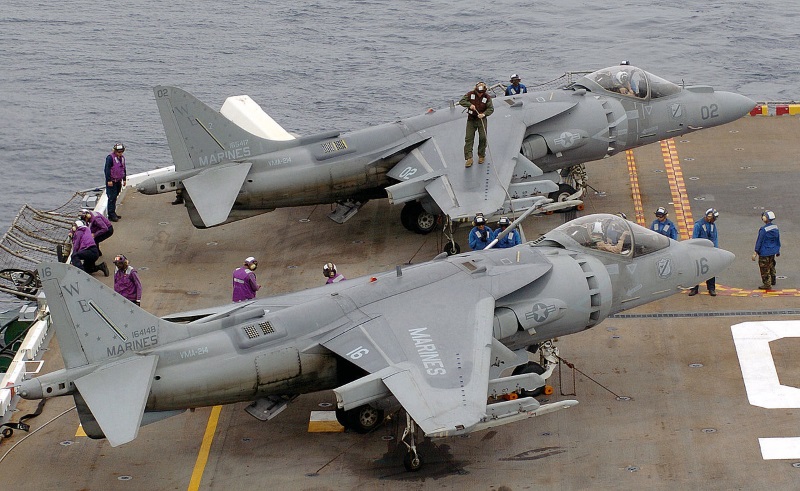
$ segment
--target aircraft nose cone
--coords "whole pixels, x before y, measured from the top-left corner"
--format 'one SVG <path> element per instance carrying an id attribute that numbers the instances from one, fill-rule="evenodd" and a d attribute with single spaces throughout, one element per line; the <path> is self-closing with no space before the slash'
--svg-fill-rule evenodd
<path id="1" fill-rule="evenodd" d="M 745 96 L 730 92 L 715 92 L 721 116 L 726 122 L 734 121 L 746 115 L 756 106 L 756 102 Z"/>
<path id="2" fill-rule="evenodd" d="M 689 246 L 689 255 L 692 260 L 692 266 L 696 281 L 694 284 L 704 281 L 719 274 L 729 267 L 733 262 L 735 258 L 735 254 L 723 249 L 715 248 L 710 240 L 702 239 L 690 239 L 680 242 Z"/>

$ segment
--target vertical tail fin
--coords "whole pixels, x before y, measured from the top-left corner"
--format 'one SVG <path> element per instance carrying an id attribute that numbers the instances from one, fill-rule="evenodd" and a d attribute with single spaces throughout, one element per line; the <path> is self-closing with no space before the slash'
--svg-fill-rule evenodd
<path id="1" fill-rule="evenodd" d="M 176 171 L 189 170 L 225 162 L 246 160 L 253 156 L 272 152 L 297 145 L 292 140 L 278 141 L 259 137 L 245 130 L 214 109 L 203 103 L 187 92 L 175 87 L 157 86 L 153 89 L 175 166 Z"/>
<path id="2" fill-rule="evenodd" d="M 38 269 L 65 365 L 67 369 L 95 363 L 108 359 L 122 359 L 166 343 L 190 337 L 185 326 L 163 320 L 143 310 L 108 287 L 73 266 L 60 263 L 41 263 Z"/>

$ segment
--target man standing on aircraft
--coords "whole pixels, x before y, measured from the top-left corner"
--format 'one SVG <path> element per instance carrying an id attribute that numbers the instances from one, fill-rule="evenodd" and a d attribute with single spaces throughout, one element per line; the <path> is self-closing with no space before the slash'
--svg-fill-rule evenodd
<path id="1" fill-rule="evenodd" d="M 338 283 L 338 282 L 346 280 L 345 276 L 341 273 L 337 273 L 336 265 L 332 263 L 326 263 L 323 268 L 323 274 L 327 279 L 326 284 Z"/>
<path id="2" fill-rule="evenodd" d="M 493 234 L 492 229 L 487 226 L 485 218 L 482 214 L 477 214 L 473 222 L 474 226 L 470 232 L 469 237 L 469 244 L 472 250 L 483 250 L 492 239 Z"/>
<path id="3" fill-rule="evenodd" d="M 473 163 L 473 149 L 475 132 L 477 131 L 479 135 L 478 154 L 478 163 L 482 165 L 485 161 L 485 155 L 487 143 L 487 117 L 493 113 L 494 109 L 492 101 L 487 92 L 487 85 L 483 82 L 478 82 L 473 90 L 468 92 L 460 99 L 459 104 L 468 109 L 468 117 L 467 119 L 464 152 L 465 160 L 465 167 L 471 167 Z"/>
<path id="4" fill-rule="evenodd" d="M 106 184 L 106 194 L 108 202 L 107 207 L 109 220 L 115 222 L 122 218 L 116 214 L 116 204 L 117 198 L 122 188 L 126 183 L 126 167 L 124 154 L 125 146 L 121 143 L 116 143 L 113 147 L 113 151 L 107 156 L 104 169 Z"/>
<path id="5" fill-rule="evenodd" d="M 515 230 L 511 230 L 506 236 L 499 240 L 495 246 L 497 248 L 509 248 L 521 244 L 521 239 L 519 233 Z M 510 220 L 504 216 L 499 219 L 498 228 L 492 233 L 492 240 L 496 239 L 501 234 L 505 231 L 510 224 Z"/>
<path id="6" fill-rule="evenodd" d="M 87 209 L 82 209 L 79 216 L 88 226 L 98 248 L 99 255 L 102 256 L 102 252 L 99 248 L 100 243 L 113 235 L 113 226 L 109 220 L 101 213 L 92 211 Z"/>
<path id="7" fill-rule="evenodd" d="M 233 289 L 232 302 L 238 302 L 255 298 L 257 292 L 261 287 L 256 280 L 256 276 L 254 272 L 257 268 L 258 264 L 254 257 L 249 257 L 245 259 L 243 267 L 237 268 L 233 273 Z"/>
<path id="8" fill-rule="evenodd" d="M 527 93 L 527 89 L 525 85 L 520 83 L 521 81 L 520 77 L 516 74 L 512 74 L 510 80 L 511 85 L 506 88 L 505 93 L 506 96 L 517 95 L 523 93 Z"/>
<path id="9" fill-rule="evenodd" d="M 695 222 L 693 230 L 692 238 L 703 238 L 712 241 L 713 245 L 718 248 L 718 231 L 715 222 L 720 213 L 714 208 L 709 208 L 706 212 L 704 217 Z M 711 277 L 705 282 L 710 296 L 716 296 L 715 285 L 715 277 Z M 691 296 L 697 295 L 699 291 L 699 285 L 695 285 L 690 291 L 688 295 Z"/>
<path id="10" fill-rule="evenodd" d="M 751 258 L 754 262 L 758 256 L 758 263 L 762 281 L 762 285 L 757 289 L 770 290 L 776 283 L 776 262 L 775 258 L 780 255 L 780 234 L 777 226 L 772 223 L 775 218 L 775 213 L 769 210 L 762 212 L 761 218 L 764 224 L 759 230 L 755 246 L 755 251 Z"/>
<path id="11" fill-rule="evenodd" d="M 667 218 L 667 211 L 665 207 L 659 207 L 655 213 L 656 219 L 651 224 L 650 229 L 660 234 L 668 237 L 674 240 L 678 240 L 677 229 L 672 221 Z"/>
<path id="12" fill-rule="evenodd" d="M 142 286 L 136 271 L 129 263 L 128 259 L 123 255 L 117 255 L 114 259 L 114 263 L 117 268 L 114 275 L 114 291 L 126 298 L 137 305 L 141 307 Z"/>

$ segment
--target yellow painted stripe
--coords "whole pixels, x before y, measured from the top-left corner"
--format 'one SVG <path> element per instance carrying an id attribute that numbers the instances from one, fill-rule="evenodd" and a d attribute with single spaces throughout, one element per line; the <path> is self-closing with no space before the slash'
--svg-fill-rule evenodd
<path id="1" fill-rule="evenodd" d="M 789 109 L 788 107 L 789 115 L 799 115 L 800 113 L 800 104 L 789 104 Z"/>
<path id="2" fill-rule="evenodd" d="M 208 460 L 211 446 L 218 422 L 219 417 L 222 407 L 218 405 L 213 407 L 208 421 L 202 443 L 196 461 L 188 488 L 189 491 L 195 491 L 199 489 L 200 484 L 204 470 Z"/>
<path id="3" fill-rule="evenodd" d="M 680 164 L 675 143 L 673 139 L 667 139 L 660 142 L 662 151 L 662 155 L 666 170 L 675 212 L 675 219 L 679 234 L 679 238 L 682 240 L 690 238 L 694 224 L 689 201 L 682 170 Z"/>
<path id="4" fill-rule="evenodd" d="M 647 227 L 645 220 L 641 196 L 638 179 L 638 173 L 634 156 L 633 151 L 629 149 L 630 150 L 626 150 L 626 157 L 628 168 L 631 187 L 631 193 L 634 206 L 635 220 L 640 226 Z"/>

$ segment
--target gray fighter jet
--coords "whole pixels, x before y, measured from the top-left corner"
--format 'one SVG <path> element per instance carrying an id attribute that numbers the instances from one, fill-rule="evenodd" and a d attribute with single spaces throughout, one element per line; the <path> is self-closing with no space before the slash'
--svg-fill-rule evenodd
<path id="1" fill-rule="evenodd" d="M 385 411 L 403 407 L 408 419 L 402 440 L 408 447 L 406 466 L 413 471 L 421 465 L 415 445 L 416 426 L 429 438 L 461 435 L 573 406 L 578 401 L 562 400 L 541 405 L 535 398 L 558 361 L 552 339 L 594 327 L 612 314 L 672 295 L 721 273 L 735 257 L 702 238 L 676 242 L 612 214 L 585 216 L 560 226 L 535 241 L 507 249 L 477 251 L 453 256 L 442 254 L 429 262 L 293 293 L 159 318 L 146 312 L 80 270 L 62 263 L 44 263 L 38 268 L 66 368 L 23 382 L 18 393 L 27 400 L 73 395 L 84 431 L 92 438 L 107 438 L 113 447 L 136 439 L 139 427 L 179 413 L 188 408 L 253 401 L 247 411 L 263 421 L 276 415 L 298 394 L 333 389 L 338 402 L 337 417 L 345 427 L 367 433 L 381 423 Z"/>
<path id="2" fill-rule="evenodd" d="M 433 230 L 441 213 L 453 219 L 470 218 L 479 212 L 487 216 L 521 212 L 548 196 L 554 200 L 579 199 L 574 184 L 586 184 L 567 177 L 570 168 L 635 147 L 736 120 L 749 112 L 756 104 L 748 98 L 734 93 L 716 91 L 708 86 L 679 86 L 628 64 L 588 73 L 566 88 L 494 98 L 495 113 L 489 117 L 487 164 L 465 169 L 463 148 L 466 116 L 462 107 L 453 104 L 448 108 L 348 133 L 336 131 L 298 138 L 286 132 L 247 96 L 230 97 L 218 112 L 179 88 L 160 86 L 153 88 L 174 162 L 174 171 L 154 176 L 136 187 L 146 195 L 181 190 L 193 225 L 203 229 L 283 207 L 335 203 L 339 204 L 330 217 L 343 223 L 367 200 L 388 197 L 393 204 L 405 203 L 401 216 L 404 227 L 424 234 Z"/>

